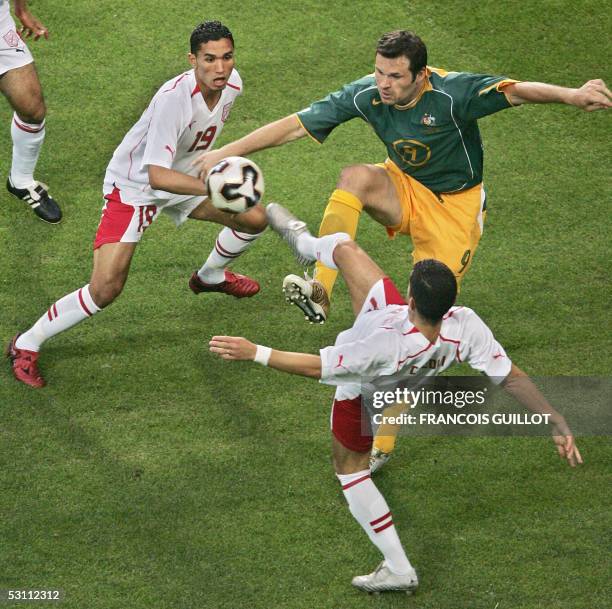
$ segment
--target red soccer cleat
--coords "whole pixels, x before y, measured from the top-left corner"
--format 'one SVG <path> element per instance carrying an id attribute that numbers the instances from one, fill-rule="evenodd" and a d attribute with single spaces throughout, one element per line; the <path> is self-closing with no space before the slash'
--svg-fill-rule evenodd
<path id="1" fill-rule="evenodd" d="M 12 371 L 15 378 L 21 382 L 35 388 L 40 388 L 45 386 L 45 381 L 42 377 L 38 369 L 37 360 L 39 356 L 38 352 L 17 348 L 15 344 L 20 334 L 17 334 L 10 342 L 7 347 L 5 352 L 7 357 L 11 360 Z"/>
<path id="2" fill-rule="evenodd" d="M 238 274 L 225 270 L 225 280 L 218 284 L 206 284 L 198 276 L 197 272 L 194 272 L 189 281 L 189 288 L 196 294 L 204 292 L 218 292 L 227 294 L 238 298 L 251 297 L 258 293 L 260 289 L 260 285 L 254 280 L 246 276 Z"/>

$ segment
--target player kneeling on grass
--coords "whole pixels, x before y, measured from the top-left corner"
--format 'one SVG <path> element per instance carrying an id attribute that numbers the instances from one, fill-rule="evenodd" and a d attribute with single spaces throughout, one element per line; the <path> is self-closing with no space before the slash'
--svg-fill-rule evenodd
<path id="1" fill-rule="evenodd" d="M 189 218 L 217 223 L 226 226 L 218 235 L 215 246 L 202 268 L 190 276 L 189 287 L 194 292 L 220 292 L 240 298 L 252 296 L 259 291 L 259 284 L 248 277 L 228 272 L 225 267 L 243 253 L 258 237 L 266 226 L 265 211 L 259 204 L 240 214 L 231 214 L 216 209 L 207 198 L 206 186 L 191 167 L 196 155 L 212 146 L 229 115 L 231 106 L 242 91 L 242 81 L 234 66 L 234 42 L 230 30 L 219 22 L 210 21 L 201 24 L 191 33 L 189 60 L 193 68 L 163 85 L 137 123 L 133 126 L 115 152 L 106 172 L 103 191 L 106 200 L 95 239 L 93 268 L 90 283 L 57 301 L 28 331 L 12 338 L 7 350 L 16 379 L 34 387 L 42 387 L 45 383 L 38 370 L 37 361 L 41 346 L 46 340 L 97 313 L 118 298 L 126 282 L 132 257 L 144 232 L 163 210 L 179 225 Z"/>
<path id="2" fill-rule="evenodd" d="M 384 556 L 384 560 L 372 574 L 354 577 L 352 584 L 363 591 L 403 590 L 409 592 L 417 587 L 418 580 L 398 537 L 388 505 L 370 477 L 369 460 L 372 436 L 362 434 L 362 427 L 370 430 L 370 421 L 362 421 L 361 379 L 393 375 L 398 378 L 417 375 L 428 376 L 439 374 L 455 361 L 468 362 L 473 368 L 490 376 L 531 411 L 550 415 L 553 438 L 560 456 L 574 466 L 582 460 L 572 434 L 563 417 L 550 405 L 528 377 L 512 363 L 485 323 L 468 307 L 453 307 L 457 291 L 457 282 L 451 270 L 443 263 L 430 259 L 416 263 L 410 278 L 407 302 L 380 268 L 344 232 L 316 238 L 308 232 L 306 225 L 278 204 L 271 204 L 266 208 L 269 223 L 289 244 L 299 260 L 319 260 L 328 267 L 341 271 L 348 288 L 356 320 L 351 328 L 339 334 L 334 346 L 322 348 L 319 355 L 278 351 L 257 345 L 243 338 L 216 336 L 210 341 L 210 350 L 226 360 L 251 360 L 287 372 L 319 379 L 325 383 L 337 386 L 331 417 L 334 467 L 352 514 Z M 435 370 L 428 365 L 431 359 L 441 363 Z"/>

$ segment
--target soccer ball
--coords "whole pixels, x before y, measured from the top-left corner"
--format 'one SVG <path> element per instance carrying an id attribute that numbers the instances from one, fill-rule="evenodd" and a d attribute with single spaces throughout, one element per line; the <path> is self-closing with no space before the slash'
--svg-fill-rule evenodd
<path id="1" fill-rule="evenodd" d="M 211 202 L 218 209 L 232 213 L 240 213 L 246 211 L 255 205 L 262 199 L 264 192 L 264 181 L 262 173 L 258 166 L 250 160 L 242 157 L 233 156 L 225 158 L 211 169 L 206 179 L 206 184 Z"/>

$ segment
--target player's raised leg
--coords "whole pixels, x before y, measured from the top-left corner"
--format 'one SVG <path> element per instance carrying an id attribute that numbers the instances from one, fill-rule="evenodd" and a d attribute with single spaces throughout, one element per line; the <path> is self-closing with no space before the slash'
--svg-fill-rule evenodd
<path id="1" fill-rule="evenodd" d="M 350 293 L 353 309 L 356 315 L 361 309 L 366 296 L 374 284 L 384 276 L 383 272 L 361 248 L 345 233 L 341 232 L 316 238 L 310 234 L 305 224 L 280 204 L 272 203 L 267 206 L 266 211 L 270 225 L 288 244 L 301 264 L 306 264 L 316 260 L 322 262 L 326 267 L 342 273 Z M 317 285 L 295 275 L 285 277 L 284 288 L 288 300 L 299 306 L 311 322 L 324 322 L 323 312 L 316 293 Z"/>
<path id="2" fill-rule="evenodd" d="M 215 245 L 202 267 L 191 276 L 189 284 L 192 291 L 196 294 L 203 292 L 222 292 L 239 298 L 250 297 L 258 293 L 260 289 L 258 282 L 246 276 L 228 271 L 227 267 L 251 247 L 254 242 L 263 234 L 267 225 L 264 209 L 261 205 L 257 205 L 245 212 L 238 214 L 231 214 L 215 208 L 209 200 L 205 200 L 189 214 L 189 218 L 217 223 L 226 227 L 221 230 L 216 239 Z"/>
<path id="3" fill-rule="evenodd" d="M 0 76 L 0 90 L 5 95 L 15 112 L 11 121 L 11 135 L 13 144 L 11 169 L 7 181 L 7 188 L 9 192 L 27 204 L 39 218 L 49 223 L 58 223 L 61 219 L 61 211 L 55 200 L 50 196 L 46 185 L 34 179 L 34 172 L 45 136 L 45 121 L 46 109 L 40 84 L 34 63 L 9 70 Z"/>
<path id="4" fill-rule="evenodd" d="M 25 332 L 17 335 L 10 342 L 6 353 L 11 361 L 13 374 L 17 380 L 33 387 L 43 387 L 45 382 L 38 368 L 38 360 L 40 349 L 45 341 L 91 317 L 110 304 L 119 296 L 126 282 L 132 257 L 135 251 L 136 243 L 106 243 L 94 251 L 94 263 L 90 283 L 70 293 L 51 305 L 32 327 Z"/>
<path id="5" fill-rule="evenodd" d="M 343 168 L 336 189 L 330 197 L 319 229 L 319 236 L 342 232 L 347 233 L 353 240 L 356 236 L 360 213 L 364 209 L 377 221 L 386 226 L 393 226 L 401 221 L 402 211 L 399 199 L 394 185 L 383 167 L 376 165 L 356 165 Z M 330 297 L 338 272 L 319 261 L 316 265 L 314 280 L 323 286 L 328 297 Z"/>
<path id="6" fill-rule="evenodd" d="M 419 586 L 417 575 L 406 554 L 394 525 L 391 511 L 384 497 L 371 479 L 368 460 L 371 446 L 371 436 L 362 436 L 362 429 L 360 397 L 350 400 L 335 400 L 332 412 L 332 446 L 334 467 L 344 495 L 351 513 L 384 557 L 383 561 L 371 574 L 354 577 L 351 583 L 359 589 L 368 592 L 403 591 L 410 593 Z"/>

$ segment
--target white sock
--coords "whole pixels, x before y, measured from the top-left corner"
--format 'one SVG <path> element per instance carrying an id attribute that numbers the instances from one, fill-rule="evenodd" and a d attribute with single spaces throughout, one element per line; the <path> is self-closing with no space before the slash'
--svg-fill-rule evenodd
<path id="1" fill-rule="evenodd" d="M 25 188 L 31 186 L 34 181 L 33 175 L 45 136 L 45 121 L 39 124 L 24 122 L 14 113 L 11 125 L 11 133 L 13 145 L 12 156 L 12 164 L 10 172 L 11 181 L 16 188 Z"/>
<path id="2" fill-rule="evenodd" d="M 297 247 L 300 253 L 306 256 L 321 262 L 327 267 L 331 269 L 338 270 L 333 258 L 333 251 L 338 243 L 351 239 L 347 233 L 340 232 L 320 237 L 315 237 L 308 233 L 302 233 L 298 238 L 297 243 Z"/>
<path id="3" fill-rule="evenodd" d="M 392 515 L 384 498 L 371 479 L 370 469 L 351 474 L 337 474 L 350 510 L 352 514 L 366 532 L 371 540 L 384 556 L 386 565 L 395 574 L 402 575 L 411 572 L 413 568 L 405 553 L 392 520 Z"/>
<path id="4" fill-rule="evenodd" d="M 26 332 L 19 336 L 15 344 L 17 348 L 33 351 L 39 351 L 42 344 L 48 339 L 90 317 L 101 310 L 94 302 L 89 291 L 89 284 L 65 296 L 52 305 L 44 315 Z"/>
<path id="5" fill-rule="evenodd" d="M 250 247 L 253 242 L 263 233 L 251 234 L 236 231 L 226 226 L 219 234 L 214 247 L 205 263 L 198 271 L 198 275 L 203 282 L 210 284 L 217 284 L 223 282 L 225 278 L 224 269 L 234 260 Z"/>

